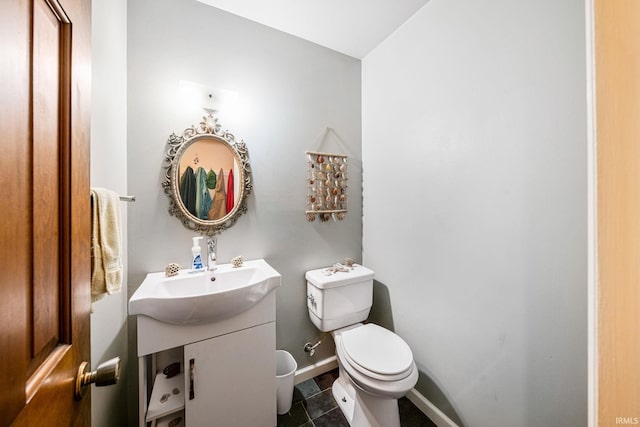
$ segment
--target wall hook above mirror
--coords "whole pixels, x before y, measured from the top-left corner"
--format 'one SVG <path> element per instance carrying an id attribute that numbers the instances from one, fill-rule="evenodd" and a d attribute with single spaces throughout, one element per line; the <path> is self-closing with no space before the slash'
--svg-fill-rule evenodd
<path id="1" fill-rule="evenodd" d="M 239 216 L 247 211 L 246 198 L 253 188 L 247 147 L 243 140 L 236 140 L 235 136 L 222 128 L 215 116 L 216 110 L 204 109 L 207 113 L 199 124 L 183 130 L 180 137 L 175 132 L 169 136 L 165 161 L 166 172 L 162 186 L 170 201 L 169 213 L 179 219 L 186 228 L 207 235 L 213 235 L 234 225 Z"/>

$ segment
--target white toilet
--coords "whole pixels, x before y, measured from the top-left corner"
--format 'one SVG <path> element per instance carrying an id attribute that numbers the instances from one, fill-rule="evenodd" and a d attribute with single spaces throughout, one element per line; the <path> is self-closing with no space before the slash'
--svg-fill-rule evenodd
<path id="1" fill-rule="evenodd" d="M 411 350 L 404 340 L 394 333 L 377 325 L 359 323 L 366 320 L 372 305 L 374 271 L 359 265 L 348 271 L 329 274 L 325 268 L 308 271 L 305 276 L 307 281 L 307 305 L 311 321 L 323 332 L 331 331 L 334 338 L 339 368 L 339 376 L 332 386 L 332 392 L 342 411 L 352 427 L 400 427 L 397 400 L 414 387 L 418 378 L 418 372 Z"/>

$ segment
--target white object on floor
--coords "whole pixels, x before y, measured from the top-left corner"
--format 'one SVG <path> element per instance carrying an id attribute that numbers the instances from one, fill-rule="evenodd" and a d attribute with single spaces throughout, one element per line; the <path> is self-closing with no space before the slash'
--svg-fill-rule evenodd
<path id="1" fill-rule="evenodd" d="M 289 352 L 282 350 L 276 350 L 276 390 L 277 412 L 278 415 L 286 414 L 291 408 L 293 399 L 294 383 L 297 364 L 294 358 Z"/>

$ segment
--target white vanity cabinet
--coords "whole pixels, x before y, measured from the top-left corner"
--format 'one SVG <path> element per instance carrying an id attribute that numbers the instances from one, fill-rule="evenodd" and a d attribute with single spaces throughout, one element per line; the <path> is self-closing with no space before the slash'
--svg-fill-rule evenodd
<path id="1" fill-rule="evenodd" d="M 263 299 L 246 311 L 232 317 L 211 323 L 191 325 L 176 325 L 163 322 L 144 315 L 137 315 L 139 371 L 139 425 L 151 427 L 169 426 L 174 427 L 209 427 L 214 426 L 235 427 L 272 427 L 276 425 L 275 292 L 269 292 Z M 172 378 L 167 379 L 162 370 L 175 359 L 181 359 L 181 373 Z"/>
<path id="2" fill-rule="evenodd" d="M 214 425 L 232 427 L 274 427 L 276 420 L 264 414 L 270 414 L 276 406 L 275 393 L 275 371 L 262 368 L 266 366 L 275 366 L 275 352 L 273 346 L 275 339 L 275 327 L 273 322 L 184 346 L 185 374 L 185 403 L 186 425 L 190 427 L 209 427 Z"/>

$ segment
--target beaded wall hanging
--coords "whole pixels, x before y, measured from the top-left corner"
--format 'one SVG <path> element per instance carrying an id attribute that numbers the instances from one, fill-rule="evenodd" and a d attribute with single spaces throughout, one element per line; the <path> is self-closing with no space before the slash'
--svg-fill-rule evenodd
<path id="1" fill-rule="evenodd" d="M 308 172 L 307 179 L 307 206 L 306 215 L 309 222 L 314 221 L 317 215 L 323 223 L 332 218 L 336 220 L 344 220 L 347 210 L 347 156 L 338 154 L 311 151 L 307 151 Z"/>

